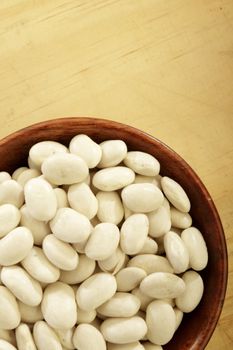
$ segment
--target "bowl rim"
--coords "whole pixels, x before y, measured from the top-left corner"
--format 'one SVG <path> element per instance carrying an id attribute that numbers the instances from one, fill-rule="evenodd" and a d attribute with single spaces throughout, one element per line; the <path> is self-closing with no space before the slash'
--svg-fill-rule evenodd
<path id="1" fill-rule="evenodd" d="M 214 318 L 211 319 L 211 323 L 206 330 L 204 339 L 202 336 L 202 345 L 204 349 L 209 341 L 216 327 L 222 311 L 227 288 L 228 276 L 228 257 L 226 239 L 220 217 L 214 202 L 207 189 L 197 174 L 185 160 L 169 146 L 159 139 L 133 126 L 112 120 L 87 115 L 83 116 L 68 116 L 51 119 L 31 124 L 13 132 L 10 134 L 0 139 L 0 147 L 7 143 L 12 141 L 17 138 L 24 135 L 25 132 L 31 132 L 42 129 L 50 128 L 52 127 L 57 128 L 57 123 L 59 123 L 60 127 L 66 123 L 76 123 L 78 122 L 83 125 L 103 127 L 110 129 L 119 129 L 126 130 L 126 134 L 130 134 L 155 142 L 160 143 L 168 152 L 172 153 L 175 159 L 186 168 L 187 172 L 192 175 L 199 189 L 207 199 L 210 208 L 215 218 L 217 225 L 217 229 L 220 233 L 219 237 L 223 255 L 223 272 L 221 289 L 219 293 L 219 301 Z"/>

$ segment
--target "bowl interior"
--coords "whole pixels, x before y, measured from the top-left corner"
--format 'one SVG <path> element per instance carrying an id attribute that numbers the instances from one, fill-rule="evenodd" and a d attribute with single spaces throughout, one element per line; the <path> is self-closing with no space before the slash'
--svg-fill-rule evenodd
<path id="1" fill-rule="evenodd" d="M 221 311 L 225 295 L 227 280 L 227 255 L 224 235 L 221 223 L 217 212 L 213 202 L 208 192 L 198 177 L 185 161 L 172 150 L 160 141 L 145 133 L 137 129 L 119 123 L 106 120 L 91 118 L 63 118 L 40 123 L 21 130 L 11 135 L 0 141 L 0 170 L 12 172 L 18 167 L 26 164 L 28 152 L 31 146 L 35 143 L 42 140 L 53 140 L 61 142 L 67 145 L 72 137 L 77 134 L 83 133 L 88 135 L 98 142 L 110 139 L 121 139 L 126 142 L 130 150 L 140 150 L 150 153 L 158 159 L 161 165 L 161 173 L 171 177 L 182 185 L 191 200 L 191 213 L 193 220 L 193 225 L 199 228 L 203 234 L 207 244 L 209 255 L 209 260 L 207 268 L 201 273 L 204 279 L 205 289 L 202 300 L 196 310 L 190 314 L 185 315 L 183 322 L 170 343 L 163 347 L 167 350 L 198 350 L 204 349 L 215 327 Z"/>

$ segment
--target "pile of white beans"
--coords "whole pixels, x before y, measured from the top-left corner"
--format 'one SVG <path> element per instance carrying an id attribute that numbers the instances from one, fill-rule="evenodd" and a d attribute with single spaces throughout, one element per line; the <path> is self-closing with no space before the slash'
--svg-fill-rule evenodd
<path id="1" fill-rule="evenodd" d="M 203 280 L 198 272 L 206 267 L 208 259 L 206 244 L 200 231 L 192 226 L 192 219 L 189 213 L 190 201 L 182 187 L 170 177 L 160 177 L 160 163 L 151 155 L 143 152 L 127 150 L 127 145 L 121 140 L 108 140 L 98 144 L 86 135 L 80 134 L 72 139 L 68 148 L 59 142 L 43 141 L 32 146 L 29 153 L 28 167 L 17 168 L 11 176 L 6 172 L 0 172 L 0 350 L 107 350 L 161 350 L 163 345 L 169 342 L 182 321 L 183 314 L 196 309 L 203 295 Z"/>

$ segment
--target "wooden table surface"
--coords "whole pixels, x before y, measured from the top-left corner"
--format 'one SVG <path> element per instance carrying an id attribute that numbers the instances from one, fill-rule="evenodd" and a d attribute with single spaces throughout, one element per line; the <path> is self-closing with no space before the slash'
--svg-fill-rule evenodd
<path id="1" fill-rule="evenodd" d="M 233 237 L 232 233 L 233 221 L 233 0 L 60 0 L 0 0 L 0 138 L 31 123 L 62 116 L 91 115 L 112 119 L 133 125 L 159 138 L 169 145 L 188 161 L 201 177 L 214 199 L 222 219 L 227 239 L 229 258 L 229 284 L 224 308 L 216 330 L 206 350 L 233 350 Z"/>

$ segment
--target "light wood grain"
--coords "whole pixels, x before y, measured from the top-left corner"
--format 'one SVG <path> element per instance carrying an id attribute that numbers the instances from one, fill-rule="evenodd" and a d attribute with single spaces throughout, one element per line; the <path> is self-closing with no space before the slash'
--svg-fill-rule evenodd
<path id="1" fill-rule="evenodd" d="M 94 115 L 127 123 L 142 129 L 164 141 L 185 158 L 201 177 L 214 199 L 222 219 L 226 234 L 229 254 L 229 284 L 224 309 L 216 330 L 206 350 L 233 350 L 233 238 L 232 234 L 233 220 L 233 73 L 233 0 L 90 0 L 43 0 L 39 1 L 27 0 L 0 0 L 0 118 L 1 124 L 0 137 L 32 123 L 61 116 Z"/>

